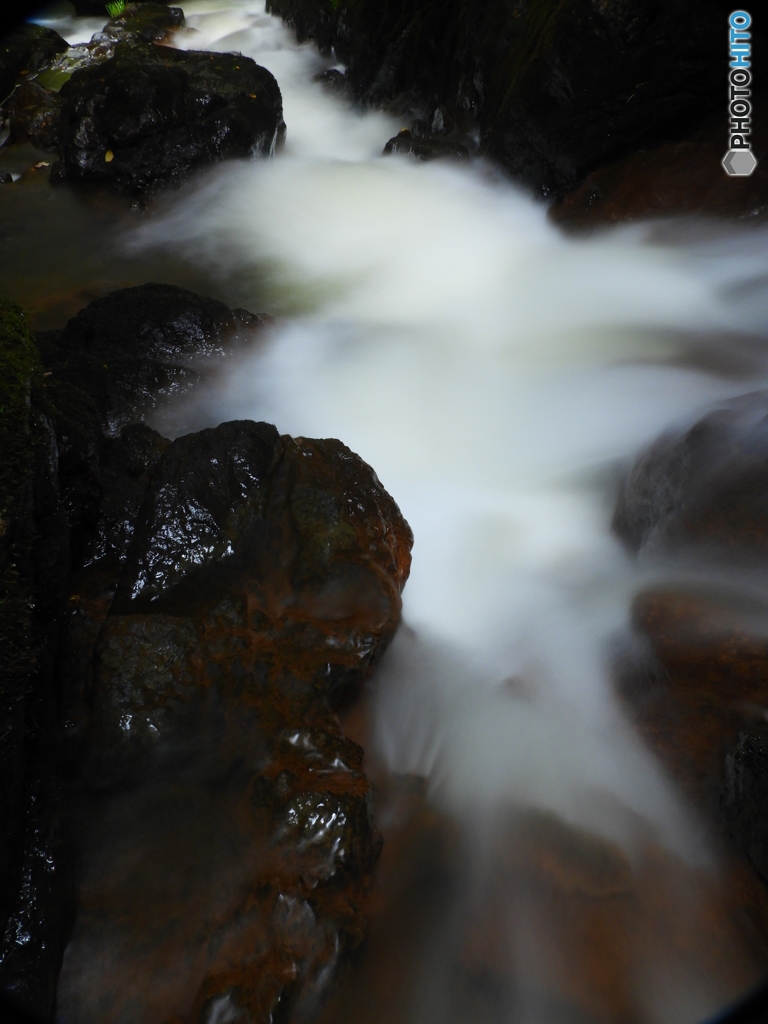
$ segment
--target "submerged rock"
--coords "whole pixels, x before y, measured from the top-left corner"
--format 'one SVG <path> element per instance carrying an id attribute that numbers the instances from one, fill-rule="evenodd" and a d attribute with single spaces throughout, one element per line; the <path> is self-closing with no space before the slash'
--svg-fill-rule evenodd
<path id="1" fill-rule="evenodd" d="M 52 180 L 104 186 L 116 191 L 135 195 L 180 181 L 189 171 L 220 159 L 271 154 L 285 132 L 280 91 L 273 76 L 249 58 L 235 55 L 173 50 L 166 47 L 135 47 L 122 41 L 108 61 L 77 70 L 61 88 L 62 110 L 59 129 L 59 160 L 52 170 Z"/>
<path id="2" fill-rule="evenodd" d="M 0 38 L 0 102 L 6 99 L 21 76 L 34 72 L 46 65 L 59 53 L 66 51 L 68 47 L 67 42 L 53 30 L 32 24 L 26 24 L 11 33 Z"/>
<path id="3" fill-rule="evenodd" d="M 768 556 L 768 401 L 764 392 L 733 400 L 709 414 L 682 434 L 665 434 L 637 459 L 620 487 L 613 523 L 614 530 L 632 549 L 651 555 L 697 551 L 708 558 L 725 554 L 731 562 L 736 559 L 751 561 L 755 555 Z"/>
<path id="4" fill-rule="evenodd" d="M 337 69 L 329 69 L 315 75 L 313 80 L 319 84 L 326 90 L 332 93 L 345 96 L 350 95 L 349 82 L 345 74 L 341 71 Z"/>
<path id="5" fill-rule="evenodd" d="M 383 155 L 400 154 L 413 156 L 422 161 L 429 161 L 441 158 L 450 158 L 464 160 L 469 158 L 468 148 L 463 144 L 441 136 L 423 135 L 414 135 L 410 129 L 402 129 L 397 135 L 388 141 L 384 148 Z"/>
<path id="6" fill-rule="evenodd" d="M 644 734 L 687 791 L 738 849 L 748 854 L 764 878 L 768 867 L 762 822 L 768 809 L 768 769 L 762 728 L 768 691 L 768 648 L 764 626 L 766 610 L 762 582 L 768 551 L 768 403 L 764 392 L 732 400 L 681 433 L 664 435 L 636 460 L 620 490 L 613 526 L 625 543 L 651 565 L 661 560 L 667 568 L 667 582 L 640 593 L 633 603 L 633 624 L 652 652 L 653 661 L 630 676 L 624 693 Z"/>

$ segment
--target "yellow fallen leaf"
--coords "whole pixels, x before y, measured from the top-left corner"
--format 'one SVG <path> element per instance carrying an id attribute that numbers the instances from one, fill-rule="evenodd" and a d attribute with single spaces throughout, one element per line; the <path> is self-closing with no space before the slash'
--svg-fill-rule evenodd
<path id="1" fill-rule="evenodd" d="M 109 163 L 110 162 L 114 159 L 114 155 L 113 151 L 109 150 L 107 150 L 104 157 L 105 162 Z"/>

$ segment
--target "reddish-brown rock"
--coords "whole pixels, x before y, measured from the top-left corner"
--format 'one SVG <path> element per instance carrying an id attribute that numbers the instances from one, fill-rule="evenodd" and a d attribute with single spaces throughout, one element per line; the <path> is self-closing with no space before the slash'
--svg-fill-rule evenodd
<path id="1" fill-rule="evenodd" d="M 655 148 L 641 150 L 594 171 L 577 187 L 551 208 L 550 215 L 555 222 L 569 229 L 585 229 L 642 219 L 690 215 L 733 219 L 764 220 L 768 211 L 768 99 L 754 106 L 752 146 L 759 163 L 752 175 L 743 177 L 728 176 L 721 163 L 728 147 L 725 97 L 722 116 L 705 129 L 695 133 L 683 141 L 665 143 Z"/>
<path id="2" fill-rule="evenodd" d="M 624 541 L 650 563 L 674 567 L 667 583 L 638 594 L 633 607 L 634 625 L 650 646 L 652 662 L 628 672 L 622 691 L 640 729 L 723 839 L 747 855 L 764 875 L 768 866 L 768 839 L 758 826 L 767 809 L 768 775 L 761 753 L 765 741 L 768 704 L 768 643 L 765 630 L 766 606 L 762 583 L 768 551 L 768 438 L 765 393 L 755 393 L 725 404 L 682 433 L 662 437 L 637 459 L 621 487 L 613 525 Z M 761 883 L 747 872 L 740 877 L 745 913 L 756 915 L 764 929 L 768 924 L 766 898 Z"/>
<path id="3" fill-rule="evenodd" d="M 242 1011 L 253 1023 L 270 1020 L 278 1005 L 286 1020 L 298 1019 L 319 999 L 341 956 L 361 940 L 370 874 L 381 844 L 371 819 L 362 748 L 343 736 L 333 708 L 360 688 L 395 631 L 410 558 L 411 531 L 370 468 L 338 441 L 283 438 L 267 423 L 236 422 L 177 439 L 153 464 L 127 558 L 113 587 L 115 596 L 94 646 L 89 728 L 81 755 L 84 817 L 78 920 L 62 973 L 59 1002 L 70 1021 L 211 1022 Z M 105 593 L 99 565 L 92 567 L 95 593 Z M 89 649 L 87 631 L 80 627 L 80 664 Z M 86 570 L 80 596 L 90 593 Z"/>

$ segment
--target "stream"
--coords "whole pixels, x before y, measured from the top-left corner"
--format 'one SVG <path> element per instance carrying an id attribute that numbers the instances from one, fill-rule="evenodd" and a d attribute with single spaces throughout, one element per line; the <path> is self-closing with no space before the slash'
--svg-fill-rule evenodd
<path id="1" fill-rule="evenodd" d="M 263 0 L 188 0 L 176 47 L 241 52 L 273 72 L 282 90 L 287 134 L 284 148 L 272 160 L 234 161 L 211 168 L 139 213 L 110 198 L 87 202 L 43 182 L 29 184 L 23 204 L 4 212 L 2 291 L 32 308 L 36 326 L 55 326 L 103 289 L 154 280 L 177 283 L 279 319 L 263 343 L 231 362 L 206 388 L 158 411 L 150 424 L 170 438 L 232 419 L 265 420 L 294 436 L 339 438 L 373 467 L 415 532 L 413 570 L 403 596 L 403 625 L 357 710 L 349 711 L 343 726 L 364 745 L 385 844 L 370 940 L 322 1010 L 322 1024 L 587 1024 L 694 1024 L 757 982 L 766 964 L 748 927 L 732 910 L 718 839 L 637 733 L 615 690 L 616 661 L 644 653 L 629 619 L 636 593 L 678 578 L 680 566 L 630 556 L 610 529 L 617 481 L 635 455 L 667 428 L 684 429 L 717 404 L 766 387 L 768 237 L 764 228 L 682 223 L 640 224 L 571 239 L 547 221 L 546 210 L 481 158 L 462 164 L 381 155 L 384 143 L 404 125 L 388 113 L 357 110 L 312 79 L 334 65 L 265 11 Z M 41 20 L 73 42 L 88 39 L 101 23 L 53 14 Z M 684 572 L 706 585 L 708 568 L 689 564 Z M 82 1020 L 64 1002 L 61 1021 Z M 68 953 L 63 978 L 78 974 Z"/>

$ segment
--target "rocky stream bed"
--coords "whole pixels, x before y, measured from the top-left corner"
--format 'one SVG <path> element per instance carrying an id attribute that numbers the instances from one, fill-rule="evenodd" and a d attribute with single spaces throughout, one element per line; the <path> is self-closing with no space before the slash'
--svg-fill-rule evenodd
<path id="1" fill-rule="evenodd" d="M 617 704 L 699 820 L 696 844 L 719 864 L 709 874 L 681 840 L 623 841 L 644 813 L 606 787 L 615 831 L 560 812 L 544 798 L 513 802 L 494 818 L 478 858 L 463 834 L 481 800 L 462 817 L 439 791 L 451 781 L 436 752 L 426 768 L 388 761 L 376 724 L 377 669 L 398 631 L 414 536 L 393 495 L 345 438 L 290 436 L 282 423 L 217 415 L 215 425 L 162 432 L 163 423 L 196 424 L 202 399 L 272 346 L 277 331 L 321 300 L 273 287 L 271 302 L 252 310 L 235 305 L 249 266 L 214 274 L 215 238 L 190 237 L 196 261 L 153 249 L 104 249 L 100 240 L 138 222 L 185 238 L 167 212 L 226 160 L 235 169 L 280 160 L 293 132 L 278 76 L 238 50 L 234 28 L 226 52 L 193 48 L 180 7 L 130 2 L 87 41 L 70 44 L 52 28 L 30 23 L 0 40 L 0 95 L 7 138 L 0 156 L 0 200 L 9 232 L 0 286 L 0 992 L 31 1020 L 64 1024 L 305 1024 L 521 1021 L 539 1024 L 672 1024 L 689 1024 L 753 986 L 768 968 L 768 656 L 764 576 L 768 554 L 768 391 L 764 390 L 765 318 L 735 325 L 730 349 L 702 326 L 686 328 L 676 356 L 726 384 L 691 403 L 629 458 L 608 457 L 612 543 L 644 574 L 632 583 L 630 642 L 609 654 Z M 721 171 L 725 7 L 716 4 L 517 0 L 513 3 L 269 0 L 267 10 L 314 44 L 312 84 L 352 119 L 382 109 L 371 159 L 436 164 L 435 188 L 469 168 L 546 200 L 550 243 L 644 217 L 707 215 L 705 231 L 752 252 L 761 242 L 768 197 L 764 98 L 756 96 L 753 146 L 760 162 L 752 177 L 734 182 Z M 507 704 L 536 705 L 539 664 L 498 683 Z M 466 447 L 445 420 L 429 432 L 447 431 L 449 462 L 482 458 L 470 431 Z M 654 990 L 668 962 L 685 964 L 686 996 Z M 419 631 L 403 625 L 387 662 L 393 674 Z M 753 296 L 765 283 L 750 264 L 733 287 Z M 269 282 L 291 258 L 277 247 L 262 277 Z M 393 330 L 394 387 L 408 391 Z M 653 952 L 653 983 L 632 972 Z M 517 923 L 511 972 L 509 917 Z M 413 999 L 415 973 L 428 979 Z M 354 166 L 344 153 L 328 166 Z M 410 246 L 401 233 L 396 263 Z M 559 764 L 555 742 L 544 764 Z"/>

